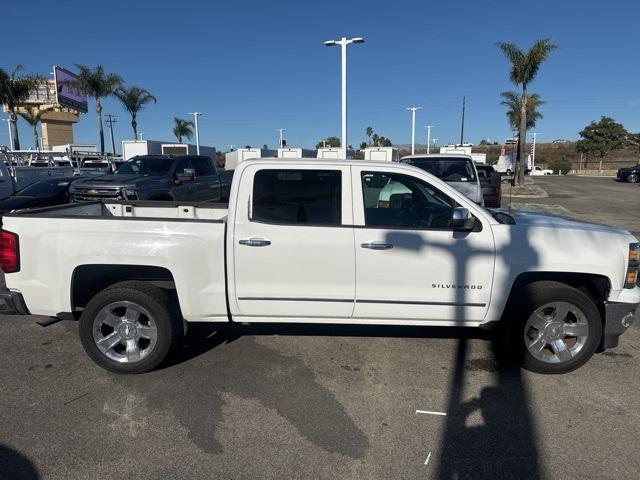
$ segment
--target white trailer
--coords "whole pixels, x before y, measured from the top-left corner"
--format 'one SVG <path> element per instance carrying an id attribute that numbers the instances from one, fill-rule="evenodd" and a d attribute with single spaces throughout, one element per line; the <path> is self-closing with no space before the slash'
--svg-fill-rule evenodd
<path id="1" fill-rule="evenodd" d="M 123 161 L 127 161 L 132 158 L 138 155 L 162 155 L 162 144 L 167 142 L 148 140 L 124 140 L 122 143 L 122 155 Z"/>
<path id="2" fill-rule="evenodd" d="M 500 155 L 497 162 L 494 166 L 494 168 L 497 172 L 505 174 L 510 175 L 515 172 L 516 157 L 516 153 L 514 151 L 512 154 L 508 154 Z M 531 155 L 527 155 L 527 165 L 526 170 L 527 172 L 531 170 L 532 163 L 531 162 Z"/>
<path id="3" fill-rule="evenodd" d="M 484 164 L 486 163 L 486 153 L 472 153 L 472 144 L 466 143 L 462 145 L 456 144 L 451 144 L 441 147 L 440 148 L 440 154 L 460 154 L 464 155 L 471 156 L 474 162 Z"/>
<path id="4" fill-rule="evenodd" d="M 93 144 L 66 144 L 60 145 L 52 146 L 51 151 L 56 152 L 62 152 L 72 154 L 79 152 L 85 153 L 88 152 L 93 152 L 97 153 L 97 145 Z"/>
<path id="5" fill-rule="evenodd" d="M 284 148 L 279 148 L 277 151 L 277 158 L 315 158 L 317 153 L 313 150 L 301 148 L 286 147 Z"/>
<path id="6" fill-rule="evenodd" d="M 331 159 L 344 159 L 343 150 L 341 147 L 324 147 L 317 149 L 317 154 L 316 158 Z M 352 159 L 354 155 L 353 150 L 347 150 L 347 159 Z"/>
<path id="7" fill-rule="evenodd" d="M 196 155 L 198 151 L 197 146 L 192 144 L 180 143 L 163 143 L 161 146 L 161 151 L 163 155 Z M 216 155 L 216 151 L 215 147 L 211 147 L 200 145 L 200 155 L 208 156 L 215 159 Z"/>
<path id="8" fill-rule="evenodd" d="M 399 150 L 394 147 L 366 147 L 364 150 L 364 160 L 370 160 L 393 161 L 399 161 Z"/>
<path id="9" fill-rule="evenodd" d="M 242 148 L 225 153 L 225 170 L 234 170 L 240 162 L 250 159 L 270 157 L 275 157 L 276 153 L 274 150 L 255 148 Z"/>

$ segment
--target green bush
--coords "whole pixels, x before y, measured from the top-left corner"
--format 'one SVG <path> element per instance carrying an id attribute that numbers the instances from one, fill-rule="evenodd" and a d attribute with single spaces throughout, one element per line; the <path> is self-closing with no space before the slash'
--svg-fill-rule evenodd
<path id="1" fill-rule="evenodd" d="M 564 174 L 568 173 L 569 170 L 571 170 L 571 161 L 567 159 L 564 155 L 563 157 L 555 159 L 549 164 L 549 168 L 556 173 L 559 171 Z"/>

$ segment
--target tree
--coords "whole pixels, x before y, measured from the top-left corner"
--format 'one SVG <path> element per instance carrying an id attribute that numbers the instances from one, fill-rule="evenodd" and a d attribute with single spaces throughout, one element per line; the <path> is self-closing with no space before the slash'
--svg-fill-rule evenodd
<path id="1" fill-rule="evenodd" d="M 372 141 L 374 146 L 378 146 L 380 138 L 378 134 L 377 133 L 373 133 L 372 137 Z"/>
<path id="2" fill-rule="evenodd" d="M 131 116 L 131 124 L 134 135 L 134 139 L 138 139 L 137 122 L 137 115 L 148 103 L 157 103 L 157 99 L 148 90 L 135 86 L 129 87 L 120 87 L 115 90 L 114 94 L 121 103 L 123 107 Z"/>
<path id="3" fill-rule="evenodd" d="M 520 98 L 520 111 L 519 136 L 517 156 L 517 184 L 524 184 L 524 163 L 526 142 L 527 122 L 527 110 L 526 112 L 528 94 L 527 92 L 528 86 L 535 78 L 541 65 L 547 60 L 551 52 L 559 47 L 553 44 L 549 38 L 537 40 L 527 52 L 523 51 L 516 44 L 505 42 L 498 42 L 497 45 L 511 64 L 510 79 L 515 85 L 522 87 L 522 94 Z"/>
<path id="4" fill-rule="evenodd" d="M 367 142 L 361 142 L 360 146 L 360 150 L 364 150 L 368 145 Z"/>
<path id="5" fill-rule="evenodd" d="M 392 146 L 392 142 L 387 138 L 383 136 L 380 136 L 378 139 L 377 146 L 384 147 L 388 147 Z"/>
<path id="6" fill-rule="evenodd" d="M 89 66 L 81 64 L 75 64 L 79 71 L 77 80 L 69 82 L 69 86 L 76 89 L 95 100 L 96 104 L 95 108 L 99 125 L 100 152 L 104 154 L 104 134 L 102 118 L 102 109 L 101 100 L 115 94 L 115 92 L 123 83 L 122 79 L 118 74 L 106 74 L 102 65 L 98 65 L 92 69 Z"/>
<path id="7" fill-rule="evenodd" d="M 191 139 L 193 135 L 194 122 L 176 117 L 174 117 L 174 125 L 173 132 L 177 139 L 179 143 L 182 143 L 182 138 L 185 137 L 188 139 Z"/>
<path id="8" fill-rule="evenodd" d="M 49 109 L 38 110 L 31 107 L 27 107 L 24 111 L 20 111 L 19 114 L 28 124 L 32 126 L 34 135 L 35 148 L 39 150 L 39 137 L 37 127 L 40 122 L 42 117 Z"/>
<path id="9" fill-rule="evenodd" d="M 500 93 L 504 100 L 500 103 L 508 108 L 506 114 L 510 126 L 512 130 L 518 130 L 521 122 L 521 108 L 520 110 L 521 97 L 517 92 L 507 91 Z M 544 117 L 541 112 L 539 112 L 538 108 L 545 103 L 537 93 L 527 95 L 526 106 L 526 130 L 534 128 L 538 120 Z"/>
<path id="10" fill-rule="evenodd" d="M 334 136 L 330 136 L 330 137 L 320 141 L 316 144 L 316 148 L 322 148 L 323 146 L 332 147 L 340 147 L 341 142 L 339 138 Z"/>
<path id="11" fill-rule="evenodd" d="M 371 144 L 371 139 L 374 132 L 373 128 L 369 126 L 369 127 L 366 128 L 366 134 L 369 139 L 369 144 Z"/>
<path id="12" fill-rule="evenodd" d="M 0 104 L 3 104 L 9 114 L 9 120 L 13 143 L 10 147 L 14 150 L 20 150 L 20 145 L 17 124 L 17 108 L 27 100 L 31 91 L 44 81 L 42 77 L 34 75 L 18 75 L 23 69 L 22 65 L 17 65 L 10 75 L 0 67 Z"/>
<path id="13" fill-rule="evenodd" d="M 602 159 L 610 152 L 614 150 L 619 149 L 626 145 L 628 141 L 628 133 L 622 124 L 615 122 L 611 117 L 602 116 L 599 122 L 593 121 L 582 130 L 579 134 L 582 138 L 577 142 L 576 147 L 577 151 L 589 155 L 596 155 Z"/>

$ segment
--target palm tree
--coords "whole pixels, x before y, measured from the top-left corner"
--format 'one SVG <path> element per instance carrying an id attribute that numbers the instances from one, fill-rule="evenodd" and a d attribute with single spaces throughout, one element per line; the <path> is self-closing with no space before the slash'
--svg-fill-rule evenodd
<path id="1" fill-rule="evenodd" d="M 99 126 L 100 152 L 104 154 L 104 134 L 102 118 L 102 110 L 101 99 L 114 95 L 115 91 L 122 85 L 123 81 L 119 75 L 105 73 L 103 66 L 99 65 L 92 69 L 88 66 L 81 64 L 75 64 L 79 71 L 77 81 L 69 82 L 71 87 L 79 90 L 96 101 L 96 112 L 98 119 Z"/>
<path id="2" fill-rule="evenodd" d="M 35 75 L 28 75 L 18 76 L 19 72 L 24 69 L 21 65 L 17 65 L 10 75 L 0 68 L 0 103 L 4 105 L 9 115 L 9 119 L 13 142 L 12 150 L 20 150 L 20 145 L 17 126 L 17 108 L 29 98 L 29 93 L 44 81 L 42 77 Z"/>
<path id="3" fill-rule="evenodd" d="M 547 60 L 550 52 L 558 48 L 558 46 L 553 44 L 549 38 L 537 40 L 527 52 L 523 51 L 516 44 L 505 42 L 498 42 L 497 45 L 511 64 L 510 79 L 515 85 L 522 87 L 522 94 L 520 98 L 520 114 L 519 135 L 517 159 L 517 184 L 524 184 L 524 168 L 523 161 L 525 154 L 527 123 L 527 89 L 529 84 L 536 76 L 542 63 Z"/>
<path id="4" fill-rule="evenodd" d="M 50 109 L 43 109 L 41 110 L 30 107 L 25 107 L 27 108 L 23 111 L 18 112 L 19 114 L 27 123 L 33 127 L 35 146 L 36 150 L 40 148 L 38 131 L 37 127 L 40 122 L 42 117 Z"/>
<path id="5" fill-rule="evenodd" d="M 174 117 L 174 124 L 173 132 L 177 139 L 179 143 L 182 143 L 182 138 L 185 137 L 188 139 L 191 139 L 193 135 L 192 127 L 194 127 L 194 122 Z"/>
<path id="6" fill-rule="evenodd" d="M 512 130 L 518 130 L 520 123 L 520 104 L 521 100 L 520 93 L 510 91 L 506 92 L 502 92 L 501 95 L 504 100 L 500 103 L 508 108 L 506 113 L 509 124 Z M 526 129 L 533 129 L 539 119 L 543 118 L 543 114 L 537 109 L 545 103 L 538 94 L 529 94 L 527 98 L 526 111 Z"/>
<path id="7" fill-rule="evenodd" d="M 371 138 L 374 132 L 373 128 L 369 126 L 369 127 L 366 128 L 366 134 L 369 139 L 369 145 L 371 145 Z"/>
<path id="8" fill-rule="evenodd" d="M 133 86 L 128 88 L 124 87 L 120 87 L 115 90 L 114 94 L 120 101 L 125 109 L 131 116 L 131 123 L 134 135 L 134 139 L 138 139 L 137 128 L 137 114 L 143 109 L 145 105 L 152 102 L 157 104 L 157 99 L 148 90 L 139 87 Z"/>

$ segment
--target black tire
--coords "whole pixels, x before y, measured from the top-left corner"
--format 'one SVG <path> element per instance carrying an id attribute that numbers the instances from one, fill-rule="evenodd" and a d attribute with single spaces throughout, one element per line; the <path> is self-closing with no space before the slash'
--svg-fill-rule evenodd
<path id="1" fill-rule="evenodd" d="M 630 183 L 638 183 L 639 179 L 640 181 L 640 176 L 637 174 L 631 174 L 627 177 L 627 181 Z"/>
<path id="2" fill-rule="evenodd" d="M 507 338 L 511 348 L 507 348 L 511 354 L 515 353 L 522 367 L 533 372 L 547 374 L 561 374 L 570 372 L 580 367 L 590 359 L 597 349 L 602 337 L 602 322 L 600 314 L 594 302 L 586 295 L 580 291 L 563 283 L 554 281 L 539 281 L 520 287 L 521 291 L 510 300 L 510 304 L 503 320 L 503 332 L 507 332 Z M 526 335 L 525 328 L 530 317 L 537 310 L 546 305 L 555 302 L 562 302 L 578 309 L 584 316 L 584 321 L 588 326 L 588 333 L 582 340 L 582 347 L 570 359 L 556 363 L 550 363 L 539 359 L 530 352 L 525 343 Z M 549 347 L 545 347 L 546 353 L 553 354 L 553 350 Z M 566 340 L 572 341 L 571 337 Z"/>
<path id="3" fill-rule="evenodd" d="M 142 373 L 150 371 L 161 365 L 170 353 L 176 343 L 182 336 L 183 325 L 179 313 L 164 290 L 149 283 L 140 281 L 125 281 L 111 286 L 96 294 L 88 303 L 80 318 L 79 325 L 79 333 L 81 342 L 88 356 L 106 370 L 117 373 Z M 154 323 L 156 333 L 153 347 L 147 355 L 139 360 L 126 363 L 121 363 L 111 358 L 98 347 L 94 338 L 94 321 L 99 313 L 106 307 L 117 302 L 130 302 L 148 312 Z"/>

